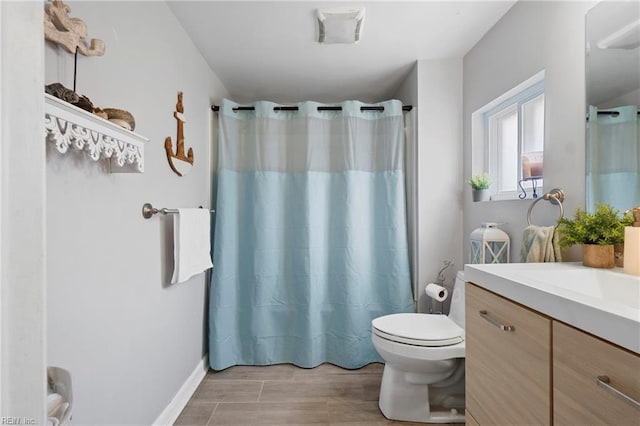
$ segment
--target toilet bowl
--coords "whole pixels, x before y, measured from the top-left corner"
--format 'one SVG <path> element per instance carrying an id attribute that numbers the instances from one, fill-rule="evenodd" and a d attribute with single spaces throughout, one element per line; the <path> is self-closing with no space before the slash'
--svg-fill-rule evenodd
<path id="1" fill-rule="evenodd" d="M 464 280 L 463 271 L 458 271 L 455 282 L 451 300 L 450 314 L 444 315 L 409 313 L 392 314 L 377 318 L 372 321 L 372 339 L 373 345 L 385 362 L 379 398 L 379 407 L 386 418 L 393 420 L 432 423 L 464 423 L 464 369 L 465 365 L 464 318 Z"/>

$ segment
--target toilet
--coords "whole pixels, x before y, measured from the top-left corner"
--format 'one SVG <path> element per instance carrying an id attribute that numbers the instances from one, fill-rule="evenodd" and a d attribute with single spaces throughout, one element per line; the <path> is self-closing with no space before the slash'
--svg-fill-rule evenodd
<path id="1" fill-rule="evenodd" d="M 385 362 L 379 398 L 379 408 L 388 419 L 404 421 L 434 423 L 464 423 L 464 375 L 465 361 L 464 320 L 464 272 L 458 271 L 451 298 L 450 314 L 446 315 L 411 313 L 390 314 L 372 320 L 372 339 L 373 345 Z"/>

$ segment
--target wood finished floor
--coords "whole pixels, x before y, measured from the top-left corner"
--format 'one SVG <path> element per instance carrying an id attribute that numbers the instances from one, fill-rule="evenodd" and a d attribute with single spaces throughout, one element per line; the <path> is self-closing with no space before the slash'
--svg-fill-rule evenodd
<path id="1" fill-rule="evenodd" d="M 374 363 L 357 370 L 345 370 L 327 363 L 312 369 L 302 369 L 289 364 L 259 367 L 237 366 L 218 372 L 210 370 L 177 420 L 175 425 L 343 425 L 361 426 L 390 425 L 424 425 L 424 423 L 398 422 L 387 420 L 379 410 L 377 401 L 383 368 L 383 364 Z"/>

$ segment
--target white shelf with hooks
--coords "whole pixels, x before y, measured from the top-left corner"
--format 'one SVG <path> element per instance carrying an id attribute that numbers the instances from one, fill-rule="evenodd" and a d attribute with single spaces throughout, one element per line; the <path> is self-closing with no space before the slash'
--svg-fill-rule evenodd
<path id="1" fill-rule="evenodd" d="M 45 140 L 54 144 L 58 152 L 65 154 L 71 149 L 82 151 L 93 160 L 106 159 L 110 162 L 111 172 L 125 172 L 144 173 L 144 147 L 148 139 L 48 94 L 45 94 Z"/>

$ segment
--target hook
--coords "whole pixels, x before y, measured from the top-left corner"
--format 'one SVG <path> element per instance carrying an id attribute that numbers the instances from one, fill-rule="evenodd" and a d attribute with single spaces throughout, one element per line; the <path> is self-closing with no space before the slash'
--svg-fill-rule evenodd
<path id="1" fill-rule="evenodd" d="M 520 199 L 524 199 L 528 196 L 526 190 L 522 184 L 523 182 L 527 181 L 531 181 L 532 189 L 532 198 L 534 199 L 538 198 L 537 190 L 538 184 L 538 180 L 542 178 L 540 177 L 534 177 L 530 178 L 524 178 L 518 181 L 518 185 L 520 189 L 521 193 L 517 194 Z"/>

